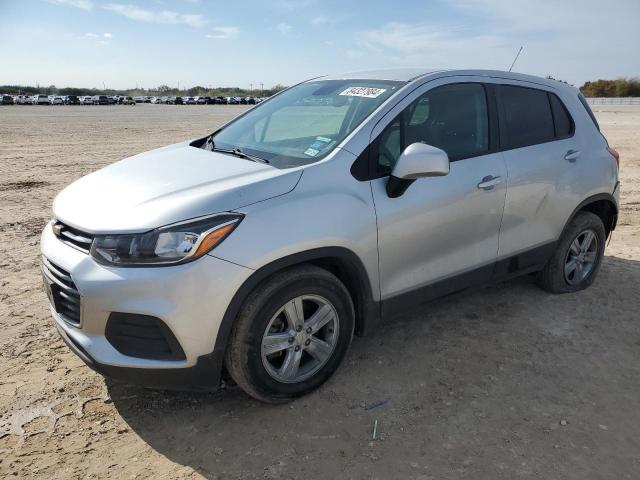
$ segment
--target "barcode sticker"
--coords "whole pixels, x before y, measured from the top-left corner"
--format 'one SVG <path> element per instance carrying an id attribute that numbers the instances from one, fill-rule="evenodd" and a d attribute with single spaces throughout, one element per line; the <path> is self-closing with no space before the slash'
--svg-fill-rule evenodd
<path id="1" fill-rule="evenodd" d="M 338 95 L 343 96 L 353 96 L 369 98 L 376 98 L 380 95 L 386 91 L 386 89 L 379 88 L 365 87 L 350 87 L 345 90 Z"/>

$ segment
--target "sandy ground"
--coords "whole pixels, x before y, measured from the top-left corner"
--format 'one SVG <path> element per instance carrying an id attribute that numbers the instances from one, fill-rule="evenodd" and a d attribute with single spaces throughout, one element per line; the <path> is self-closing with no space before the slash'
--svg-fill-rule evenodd
<path id="1" fill-rule="evenodd" d="M 622 155 L 622 212 L 598 279 L 588 291 L 559 297 L 539 291 L 528 277 L 442 299 L 384 326 L 369 337 L 356 339 L 344 364 L 328 383 L 312 395 L 284 406 L 269 406 L 253 401 L 233 386 L 214 394 L 185 394 L 149 391 L 134 387 L 115 385 L 94 373 L 64 346 L 52 324 L 38 269 L 40 230 L 49 219 L 53 195 L 78 177 L 128 155 L 207 133 L 244 107 L 139 105 L 135 107 L 0 107 L 0 476 L 24 478 L 245 478 L 566 479 L 635 479 L 640 477 L 640 295 L 640 107 L 595 107 L 604 132 Z M 374 420 L 379 424 L 380 440 L 371 441 Z M 370 410 L 379 400 L 387 403 Z"/>

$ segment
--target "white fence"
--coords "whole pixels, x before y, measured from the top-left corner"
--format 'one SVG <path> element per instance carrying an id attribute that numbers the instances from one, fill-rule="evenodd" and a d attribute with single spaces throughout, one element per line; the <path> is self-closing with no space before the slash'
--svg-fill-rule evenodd
<path id="1" fill-rule="evenodd" d="M 601 97 L 597 98 L 591 97 L 592 98 L 587 98 L 587 102 L 591 105 L 640 105 L 640 97 Z"/>

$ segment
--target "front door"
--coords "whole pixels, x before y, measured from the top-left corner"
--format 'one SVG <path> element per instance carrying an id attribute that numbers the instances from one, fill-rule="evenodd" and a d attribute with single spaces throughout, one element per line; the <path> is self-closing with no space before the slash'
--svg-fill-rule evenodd
<path id="1" fill-rule="evenodd" d="M 437 86 L 420 95 L 391 120 L 374 142 L 371 149 L 380 177 L 371 181 L 378 225 L 380 287 L 383 301 L 414 290 L 425 299 L 489 279 L 497 255 L 500 226 L 504 209 L 507 173 L 502 154 L 492 152 L 494 142 L 490 139 L 489 108 L 485 86 L 480 83 L 456 83 Z M 416 141 L 442 148 L 450 158 L 450 172 L 447 176 L 417 179 L 400 197 L 391 198 L 385 193 L 388 176 L 402 150 Z M 428 286 L 433 288 L 416 290 Z"/>

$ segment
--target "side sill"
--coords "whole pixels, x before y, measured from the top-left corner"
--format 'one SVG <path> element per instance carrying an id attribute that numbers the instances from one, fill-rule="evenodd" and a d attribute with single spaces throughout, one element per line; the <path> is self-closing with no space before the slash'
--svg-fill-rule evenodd
<path id="1" fill-rule="evenodd" d="M 494 283 L 541 270 L 555 250 L 557 242 L 551 242 L 490 264 L 419 288 L 384 300 L 381 305 L 382 316 L 385 320 L 407 310 L 436 299 L 473 287 Z"/>

